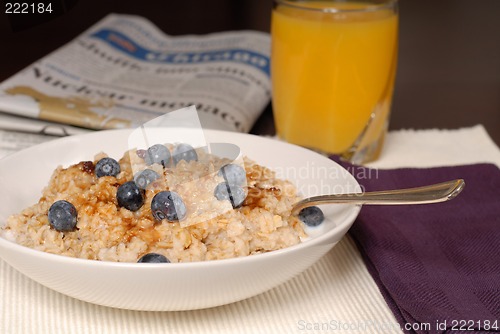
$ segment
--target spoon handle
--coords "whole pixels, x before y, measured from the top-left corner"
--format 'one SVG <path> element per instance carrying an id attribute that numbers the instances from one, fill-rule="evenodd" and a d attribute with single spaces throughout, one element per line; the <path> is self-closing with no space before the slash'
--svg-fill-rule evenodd
<path id="1" fill-rule="evenodd" d="M 291 214 L 296 214 L 306 207 L 323 204 L 339 204 L 343 203 L 354 204 L 387 205 L 418 204 L 424 204 L 441 202 L 453 199 L 461 192 L 465 185 L 464 179 L 458 179 L 437 184 L 413 188 L 372 192 L 324 195 L 307 198 L 296 203 Z"/>

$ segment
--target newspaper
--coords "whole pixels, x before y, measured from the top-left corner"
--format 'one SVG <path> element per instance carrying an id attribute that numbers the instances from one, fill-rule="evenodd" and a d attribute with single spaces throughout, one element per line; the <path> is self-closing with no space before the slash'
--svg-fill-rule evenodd
<path id="1" fill-rule="evenodd" d="M 271 93 L 269 68 L 270 46 L 269 34 L 253 31 L 224 32 L 205 35 L 168 36 L 144 18 L 128 15 L 110 14 L 69 43 L 31 65 L 0 84 L 0 111 L 18 116 L 15 121 L 0 114 L 0 130 L 47 134 L 47 129 L 53 132 L 48 135 L 63 135 L 80 133 L 77 128 L 100 129 L 136 127 L 167 112 L 192 105 L 196 106 L 203 127 L 243 132 L 248 132 L 270 100 Z M 28 119 L 42 120 L 46 123 L 35 124 Z"/>
<path id="2" fill-rule="evenodd" d="M 82 134 L 93 131 L 92 130 L 65 125 L 33 119 L 25 118 L 7 114 L 0 113 L 0 159 L 5 156 L 31 146 L 63 136 Z"/>
<path id="3" fill-rule="evenodd" d="M 51 140 L 58 137 L 53 136 L 34 133 L 25 133 L 13 131 L 0 130 L 0 159 L 10 154 L 21 150 L 25 148 Z"/>

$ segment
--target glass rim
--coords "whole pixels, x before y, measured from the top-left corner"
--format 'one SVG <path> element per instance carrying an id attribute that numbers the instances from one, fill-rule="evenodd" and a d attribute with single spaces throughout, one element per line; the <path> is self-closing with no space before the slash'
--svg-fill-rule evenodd
<path id="1" fill-rule="evenodd" d="M 397 5 L 398 0 L 388 0 L 383 3 L 379 4 L 368 5 L 365 7 L 357 9 L 342 9 L 326 6 L 323 8 L 319 8 L 307 7 L 305 4 L 310 1 L 301 0 L 297 1 L 289 0 L 273 0 L 275 5 L 282 5 L 284 6 L 302 10 L 306 10 L 315 12 L 332 13 L 350 13 L 371 12 L 388 9 L 395 9 Z M 332 1 L 325 1 L 325 4 L 332 3 L 347 3 L 347 1 L 340 1 L 334 0 Z M 359 2 L 363 2 L 362 0 Z"/>

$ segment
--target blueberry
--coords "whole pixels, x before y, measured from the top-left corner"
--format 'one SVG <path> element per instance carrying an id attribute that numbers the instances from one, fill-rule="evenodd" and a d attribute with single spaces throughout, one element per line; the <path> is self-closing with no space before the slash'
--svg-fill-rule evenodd
<path id="1" fill-rule="evenodd" d="M 225 181 L 229 184 L 238 185 L 242 186 L 241 185 L 245 184 L 246 180 L 246 172 L 244 168 L 239 165 L 235 164 L 228 164 L 223 166 L 222 166 L 218 173 L 218 175 L 223 177 Z"/>
<path id="2" fill-rule="evenodd" d="M 176 192 L 170 191 L 161 191 L 154 196 L 151 203 L 151 211 L 154 218 L 158 221 L 165 219 L 169 221 L 176 221 L 184 219 L 186 215 L 187 211 L 186 207 L 182 199 Z"/>
<path id="3" fill-rule="evenodd" d="M 172 157 L 174 162 L 174 164 L 178 164 L 181 160 L 185 160 L 187 162 L 192 161 L 196 161 L 198 160 L 198 156 L 195 150 L 191 145 L 183 143 L 181 143 L 176 146 L 173 151 Z"/>
<path id="4" fill-rule="evenodd" d="M 312 227 L 320 225 L 324 220 L 324 215 L 322 211 L 319 207 L 315 206 L 311 206 L 305 208 L 300 211 L 298 216 L 301 221 L 308 226 Z"/>
<path id="5" fill-rule="evenodd" d="M 138 261 L 138 263 L 170 263 L 170 261 L 164 256 L 160 254 L 156 253 L 150 253 L 143 255 Z"/>
<path id="6" fill-rule="evenodd" d="M 145 161 L 147 165 L 151 165 L 155 163 L 161 164 L 165 167 L 169 167 L 171 157 L 170 152 L 166 146 L 160 144 L 156 144 L 148 148 L 145 155 Z"/>
<path id="7" fill-rule="evenodd" d="M 160 178 L 160 175 L 154 171 L 150 169 L 145 169 L 135 175 L 134 180 L 137 186 L 141 189 L 146 189 L 151 183 Z"/>
<path id="8" fill-rule="evenodd" d="M 63 200 L 59 200 L 52 204 L 48 211 L 48 219 L 50 224 L 55 230 L 63 232 L 67 231 L 71 231 L 76 228 L 77 220 L 77 211 L 73 204 L 67 201 Z"/>
<path id="9" fill-rule="evenodd" d="M 141 208 L 144 203 L 144 198 L 141 189 L 136 185 L 134 181 L 128 181 L 118 187 L 116 196 L 119 206 L 127 209 L 131 211 L 136 211 Z"/>
<path id="10" fill-rule="evenodd" d="M 214 196 L 219 200 L 229 200 L 234 208 L 240 207 L 243 203 L 246 197 L 245 192 L 241 186 L 227 183 L 223 182 L 217 185 L 214 192 Z"/>
<path id="11" fill-rule="evenodd" d="M 95 167 L 95 173 L 97 177 L 110 176 L 114 176 L 114 177 L 120 173 L 120 166 L 118 162 L 112 158 L 106 157 L 101 159 L 97 162 L 97 163 Z"/>

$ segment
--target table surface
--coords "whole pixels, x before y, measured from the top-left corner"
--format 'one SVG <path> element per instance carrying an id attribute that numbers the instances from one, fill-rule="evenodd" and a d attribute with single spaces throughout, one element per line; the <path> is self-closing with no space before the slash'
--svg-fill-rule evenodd
<path id="1" fill-rule="evenodd" d="M 400 1 L 400 33 L 398 69 L 393 104 L 390 129 L 412 128 L 416 129 L 431 128 L 455 128 L 483 124 L 495 142 L 500 146 L 500 40 L 498 36 L 500 29 L 500 21 L 497 15 L 500 11 L 500 0 L 482 0 L 481 6 L 471 6 L 468 0 L 442 0 L 438 2 L 429 0 L 411 1 Z M 201 34 L 219 31 L 249 29 L 269 31 L 272 0 L 213 0 L 209 2 L 190 0 L 171 2 L 152 0 L 143 5 L 131 0 L 86 1 L 71 1 L 76 4 L 64 14 L 54 19 L 20 31 L 13 32 L 6 15 L 0 14 L 0 40 L 3 50 L 9 50 L 0 53 L 0 81 L 2 81 L 70 40 L 110 12 L 136 14 L 147 18 L 169 35 L 192 34 Z M 270 104 L 258 120 L 251 132 L 255 134 L 274 134 L 274 126 Z"/>

